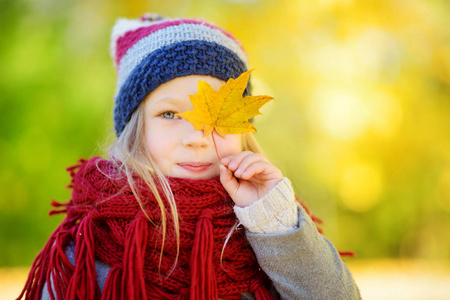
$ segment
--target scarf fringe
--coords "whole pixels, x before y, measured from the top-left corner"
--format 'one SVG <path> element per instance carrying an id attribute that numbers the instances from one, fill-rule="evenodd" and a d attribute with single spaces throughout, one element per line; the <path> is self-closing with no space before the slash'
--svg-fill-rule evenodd
<path id="1" fill-rule="evenodd" d="M 255 298 L 255 299 L 262 300 L 273 300 L 273 296 L 267 288 L 267 287 L 260 283 L 262 282 L 255 280 L 251 282 L 250 291 L 254 294 Z"/>
<path id="2" fill-rule="evenodd" d="M 102 300 L 138 299 L 173 300 L 177 300 L 188 299 L 189 290 L 182 291 L 180 295 L 171 295 L 158 286 L 154 286 L 150 289 L 146 286 L 144 265 L 145 261 L 145 255 L 149 231 L 148 221 L 143 213 L 139 213 L 134 220 L 130 223 L 130 227 L 126 236 L 124 254 L 124 261 L 123 265 L 116 265 L 112 267 L 108 274 L 101 297 Z"/>
<path id="3" fill-rule="evenodd" d="M 101 300 L 116 300 L 121 299 L 122 291 L 121 291 L 123 275 L 123 270 L 121 267 L 117 266 L 113 266 L 110 270 L 107 277 L 103 290 L 101 297 Z"/>
<path id="4" fill-rule="evenodd" d="M 65 240 L 69 239 L 71 235 L 69 232 L 60 232 L 56 237 L 54 244 L 51 250 L 49 265 L 49 271 L 46 277 L 47 286 L 47 290 L 52 300 L 55 299 L 63 299 L 65 294 L 66 288 L 68 287 L 75 268 L 73 266 L 68 259 L 65 253 L 63 246 L 61 246 L 65 244 Z M 54 298 L 54 293 L 56 293 L 56 298 Z M 50 285 L 49 283 L 53 283 Z"/>
<path id="5" fill-rule="evenodd" d="M 73 227 L 77 218 L 66 218 L 55 230 L 50 237 L 42 250 L 35 259 L 32 266 L 24 288 L 17 299 L 22 299 L 23 295 L 27 299 L 40 300 L 44 288 L 47 282 L 47 290 L 52 300 L 64 298 L 65 290 L 68 285 L 73 274 L 74 268 L 68 259 L 65 253 L 62 245 L 67 245 L 68 241 L 72 240 L 72 231 L 67 229 Z"/>
<path id="6" fill-rule="evenodd" d="M 23 295 L 28 299 L 38 300 L 41 298 L 41 294 L 45 284 L 46 272 L 49 267 L 50 256 L 48 255 L 55 240 L 56 231 L 49 239 L 42 251 L 38 254 L 33 263 L 28 277 L 24 288 L 21 293 L 16 300 L 22 299 Z"/>
<path id="7" fill-rule="evenodd" d="M 210 209 L 203 209 L 197 224 L 191 260 L 191 289 L 183 289 L 179 295 L 170 295 L 157 286 L 150 290 L 146 289 L 144 266 L 146 243 L 149 234 L 147 220 L 143 214 L 139 214 L 131 224 L 127 233 L 124 254 L 124 264 L 113 266 L 109 272 L 102 294 L 98 288 L 95 266 L 94 240 L 92 215 L 88 215 L 81 221 L 77 230 L 69 230 L 63 229 L 70 224 L 74 224 L 76 219 L 67 220 L 57 228 L 42 251 L 36 258 L 24 289 L 17 299 L 21 299 L 25 295 L 27 299 L 40 299 L 42 291 L 47 281 L 47 289 L 51 299 L 109 299 L 156 299 L 160 300 L 167 299 L 179 300 L 196 299 L 202 300 L 219 299 L 213 261 L 214 238 L 212 232 L 213 226 L 211 221 L 215 212 Z M 250 290 L 257 300 L 270 300 L 274 297 L 262 283 L 255 279 L 250 286 Z M 75 257 L 75 268 L 68 259 L 63 246 L 68 244 L 72 236 L 76 236 Z M 240 299 L 240 295 L 229 295 L 229 299 Z"/>
<path id="8" fill-rule="evenodd" d="M 97 281 L 95 262 L 94 241 L 93 224 L 90 214 L 81 221 L 78 231 L 77 231 L 76 235 L 75 262 L 75 270 L 67 288 L 67 292 L 66 299 L 70 300 L 81 299 L 98 299 L 100 295 L 100 290 L 98 286 Z"/>
<path id="9" fill-rule="evenodd" d="M 127 231 L 125 244 L 123 273 L 122 284 L 122 294 L 121 299 L 138 299 L 147 300 L 144 270 L 145 254 L 148 237 L 148 225 L 143 213 L 139 213 L 130 225 L 131 228 Z"/>
<path id="10" fill-rule="evenodd" d="M 196 229 L 193 248 L 191 256 L 191 260 L 190 264 L 191 268 L 191 276 L 190 299 L 206 300 L 213 299 L 218 299 L 218 295 L 216 279 L 213 262 L 213 255 L 214 241 L 213 226 L 211 221 L 213 217 L 213 210 L 207 208 L 202 211 L 197 224 Z"/>

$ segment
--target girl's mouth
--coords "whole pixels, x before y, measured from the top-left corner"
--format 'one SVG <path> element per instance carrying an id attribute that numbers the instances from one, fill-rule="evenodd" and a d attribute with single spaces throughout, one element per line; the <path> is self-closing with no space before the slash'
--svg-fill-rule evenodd
<path id="1" fill-rule="evenodd" d="M 179 163 L 178 165 L 184 169 L 190 172 L 199 173 L 207 171 L 212 165 L 211 163 L 193 162 L 188 162 L 184 163 Z"/>

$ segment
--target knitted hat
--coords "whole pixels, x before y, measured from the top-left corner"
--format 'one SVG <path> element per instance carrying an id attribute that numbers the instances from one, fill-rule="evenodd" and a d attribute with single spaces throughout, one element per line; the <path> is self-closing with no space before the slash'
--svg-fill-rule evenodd
<path id="1" fill-rule="evenodd" d="M 115 98 L 114 119 L 116 133 L 118 137 L 130 119 L 132 114 L 149 93 L 153 91 L 160 85 L 177 77 L 192 75 L 209 75 L 225 81 L 231 78 L 235 78 L 248 69 L 247 55 L 239 41 L 228 32 L 214 25 L 201 20 L 187 19 L 168 19 L 155 15 L 146 15 L 137 20 L 120 19 L 116 22 L 112 32 L 111 55 L 117 69 L 118 78 Z M 244 96 L 250 93 L 250 84 L 244 92 Z"/>

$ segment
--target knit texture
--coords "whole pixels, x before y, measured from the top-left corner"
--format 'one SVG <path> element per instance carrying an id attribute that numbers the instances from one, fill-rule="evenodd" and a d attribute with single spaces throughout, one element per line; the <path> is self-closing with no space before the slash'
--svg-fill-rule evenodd
<path id="1" fill-rule="evenodd" d="M 268 287 L 268 278 L 260 268 L 242 230 L 234 231 L 224 249 L 221 263 L 221 255 L 225 239 L 236 220 L 233 210 L 233 203 L 217 178 L 206 180 L 196 180 L 168 178 L 176 200 L 180 221 L 181 244 L 178 260 L 172 272 L 177 252 L 172 220 L 168 212 L 167 231 L 161 263 L 160 252 L 162 247 L 161 222 L 161 213 L 154 197 L 141 179 L 134 177 L 147 214 L 151 221 L 146 218 L 123 176 L 118 178 L 118 173 L 111 161 L 95 157 L 68 169 L 72 176 L 72 199 L 66 204 L 52 203 L 59 209 L 50 213 L 67 212 L 66 218 L 53 234 L 34 262 L 25 287 L 19 298 L 25 295 L 27 299 L 39 299 L 45 282 L 51 282 L 48 292 L 58 299 L 240 299 L 243 292 L 250 291 L 258 299 L 272 299 Z M 111 266 L 102 294 L 96 281 L 95 261 L 100 261 Z M 73 240 L 75 244 L 75 266 L 72 265 L 65 254 L 65 249 Z"/>
<path id="2" fill-rule="evenodd" d="M 241 207 L 235 206 L 234 210 L 242 225 L 250 231 L 254 233 L 281 233 L 291 231 L 298 225 L 298 216 L 299 202 L 295 201 L 295 196 L 289 179 L 285 177 L 266 195 L 257 201 L 246 207 Z"/>
<path id="3" fill-rule="evenodd" d="M 175 78 L 190 75 L 209 75 L 225 81 L 231 78 L 236 78 L 248 69 L 247 55 L 238 40 L 234 38 L 232 34 L 214 25 L 201 20 L 187 19 L 169 19 L 144 17 L 136 20 L 119 19 L 113 29 L 111 47 L 111 54 L 117 69 L 118 80 L 115 98 L 114 119 L 116 134 L 119 136 L 130 119 L 132 114 L 146 96 L 160 85 Z M 250 83 L 243 95 L 247 96 L 251 91 Z"/>

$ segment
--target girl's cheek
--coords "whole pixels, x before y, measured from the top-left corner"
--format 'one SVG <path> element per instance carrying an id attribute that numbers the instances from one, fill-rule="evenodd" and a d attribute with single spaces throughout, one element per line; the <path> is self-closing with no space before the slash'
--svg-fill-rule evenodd
<path id="1" fill-rule="evenodd" d="M 224 138 L 221 141 L 223 151 L 225 155 L 225 156 L 229 156 L 234 155 L 242 151 L 243 146 L 242 143 L 242 139 L 240 134 L 235 134 L 231 135 L 228 135 Z"/>

